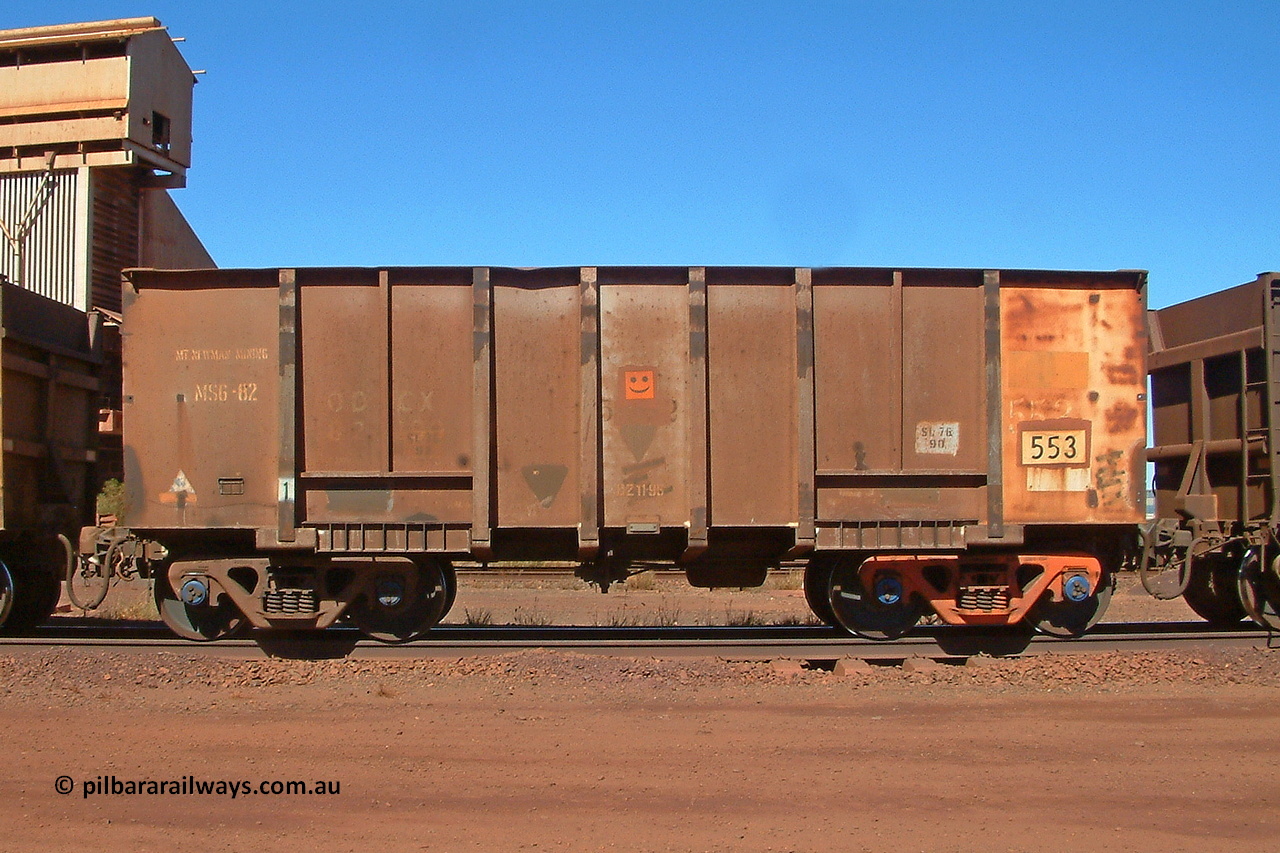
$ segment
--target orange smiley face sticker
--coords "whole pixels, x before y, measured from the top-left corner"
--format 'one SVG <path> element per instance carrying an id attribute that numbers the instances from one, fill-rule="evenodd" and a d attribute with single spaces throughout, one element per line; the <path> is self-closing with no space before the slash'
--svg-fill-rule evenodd
<path id="1" fill-rule="evenodd" d="M 651 368 L 644 370 L 624 370 L 624 381 L 625 399 L 629 400 L 648 399 L 653 399 L 655 389 L 654 372 Z"/>

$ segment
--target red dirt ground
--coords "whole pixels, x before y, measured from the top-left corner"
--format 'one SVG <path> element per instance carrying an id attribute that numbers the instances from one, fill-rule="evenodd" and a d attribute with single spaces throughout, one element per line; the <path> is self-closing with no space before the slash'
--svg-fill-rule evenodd
<path id="1" fill-rule="evenodd" d="M 535 651 L 453 661 L 297 661 L 213 659 L 186 652 L 135 653 L 34 648 L 0 651 L 0 839 L 0 849 L 127 851 L 215 850 L 450 851 L 454 850 L 979 851 L 1255 851 L 1275 847 L 1280 827 L 1280 652 L 1047 656 L 958 667 L 916 662 L 906 667 L 849 666 L 842 674 L 718 660 L 632 660 Z M 84 795 L 84 781 L 116 780 L 297 780 L 341 783 L 335 795 Z M 1112 606 L 1135 611 L 1164 605 L 1121 594 Z M 71 777 L 71 794 L 54 792 L 59 775 Z M 556 595 L 540 596 L 540 607 L 554 616 Z"/>

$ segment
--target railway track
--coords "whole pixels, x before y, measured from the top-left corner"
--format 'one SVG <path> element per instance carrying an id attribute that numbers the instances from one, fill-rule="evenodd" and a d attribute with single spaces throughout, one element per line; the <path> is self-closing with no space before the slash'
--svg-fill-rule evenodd
<path id="1" fill-rule="evenodd" d="M 318 658 L 348 657 L 363 659 L 461 658 L 537 648 L 622 657 L 717 657 L 736 660 L 794 659 L 820 662 L 848 658 L 888 663 L 916 657 L 961 659 L 981 654 L 1006 657 L 1045 654 L 1093 654 L 1118 651 L 1190 651 L 1213 648 L 1280 648 L 1280 635 L 1248 624 L 1218 629 L 1201 622 L 1112 623 L 1100 625 L 1082 639 L 1062 640 L 1016 630 L 921 628 L 901 639 L 888 643 L 865 640 L 820 627 L 690 627 L 652 628 L 443 626 L 434 630 L 428 639 L 402 645 L 385 645 L 370 641 L 353 629 L 339 628 L 317 634 L 249 636 L 202 645 L 173 637 L 161 624 L 146 622 L 112 622 L 70 618 L 42 628 L 32 636 L 0 639 L 0 654 L 13 654 L 57 647 L 145 653 L 161 650 L 235 658 Z"/>

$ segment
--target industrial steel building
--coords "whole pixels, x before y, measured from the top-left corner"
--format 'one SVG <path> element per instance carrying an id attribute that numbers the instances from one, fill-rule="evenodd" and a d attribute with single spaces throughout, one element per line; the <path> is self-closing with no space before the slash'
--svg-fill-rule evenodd
<path id="1" fill-rule="evenodd" d="M 82 310 L 120 311 L 121 269 L 135 267 L 213 268 L 212 259 L 168 193 L 185 185 L 192 143 L 192 96 L 196 78 L 166 30 L 156 18 L 127 19 L 0 31 L 0 263 L 0 277 Z"/>

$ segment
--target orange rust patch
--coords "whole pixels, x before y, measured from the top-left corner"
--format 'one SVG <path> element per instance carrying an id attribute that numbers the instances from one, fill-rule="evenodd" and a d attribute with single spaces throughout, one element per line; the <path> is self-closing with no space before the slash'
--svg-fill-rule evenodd
<path id="1" fill-rule="evenodd" d="M 1113 384 L 1138 384 L 1141 379 L 1137 366 L 1133 363 L 1104 364 L 1103 369 L 1109 382 Z"/>
<path id="2" fill-rule="evenodd" d="M 1008 384 L 1011 388 L 1043 390 L 1068 388 L 1079 389 L 1088 387 L 1089 369 L 1089 354 L 1084 352 L 1038 351 L 1011 350 L 1005 354 L 1005 365 L 1009 375 Z"/>
<path id="3" fill-rule="evenodd" d="M 1135 425 L 1141 413 L 1137 407 L 1123 402 L 1117 402 L 1105 411 L 1105 428 L 1107 433 L 1112 435 L 1128 433 Z"/>

